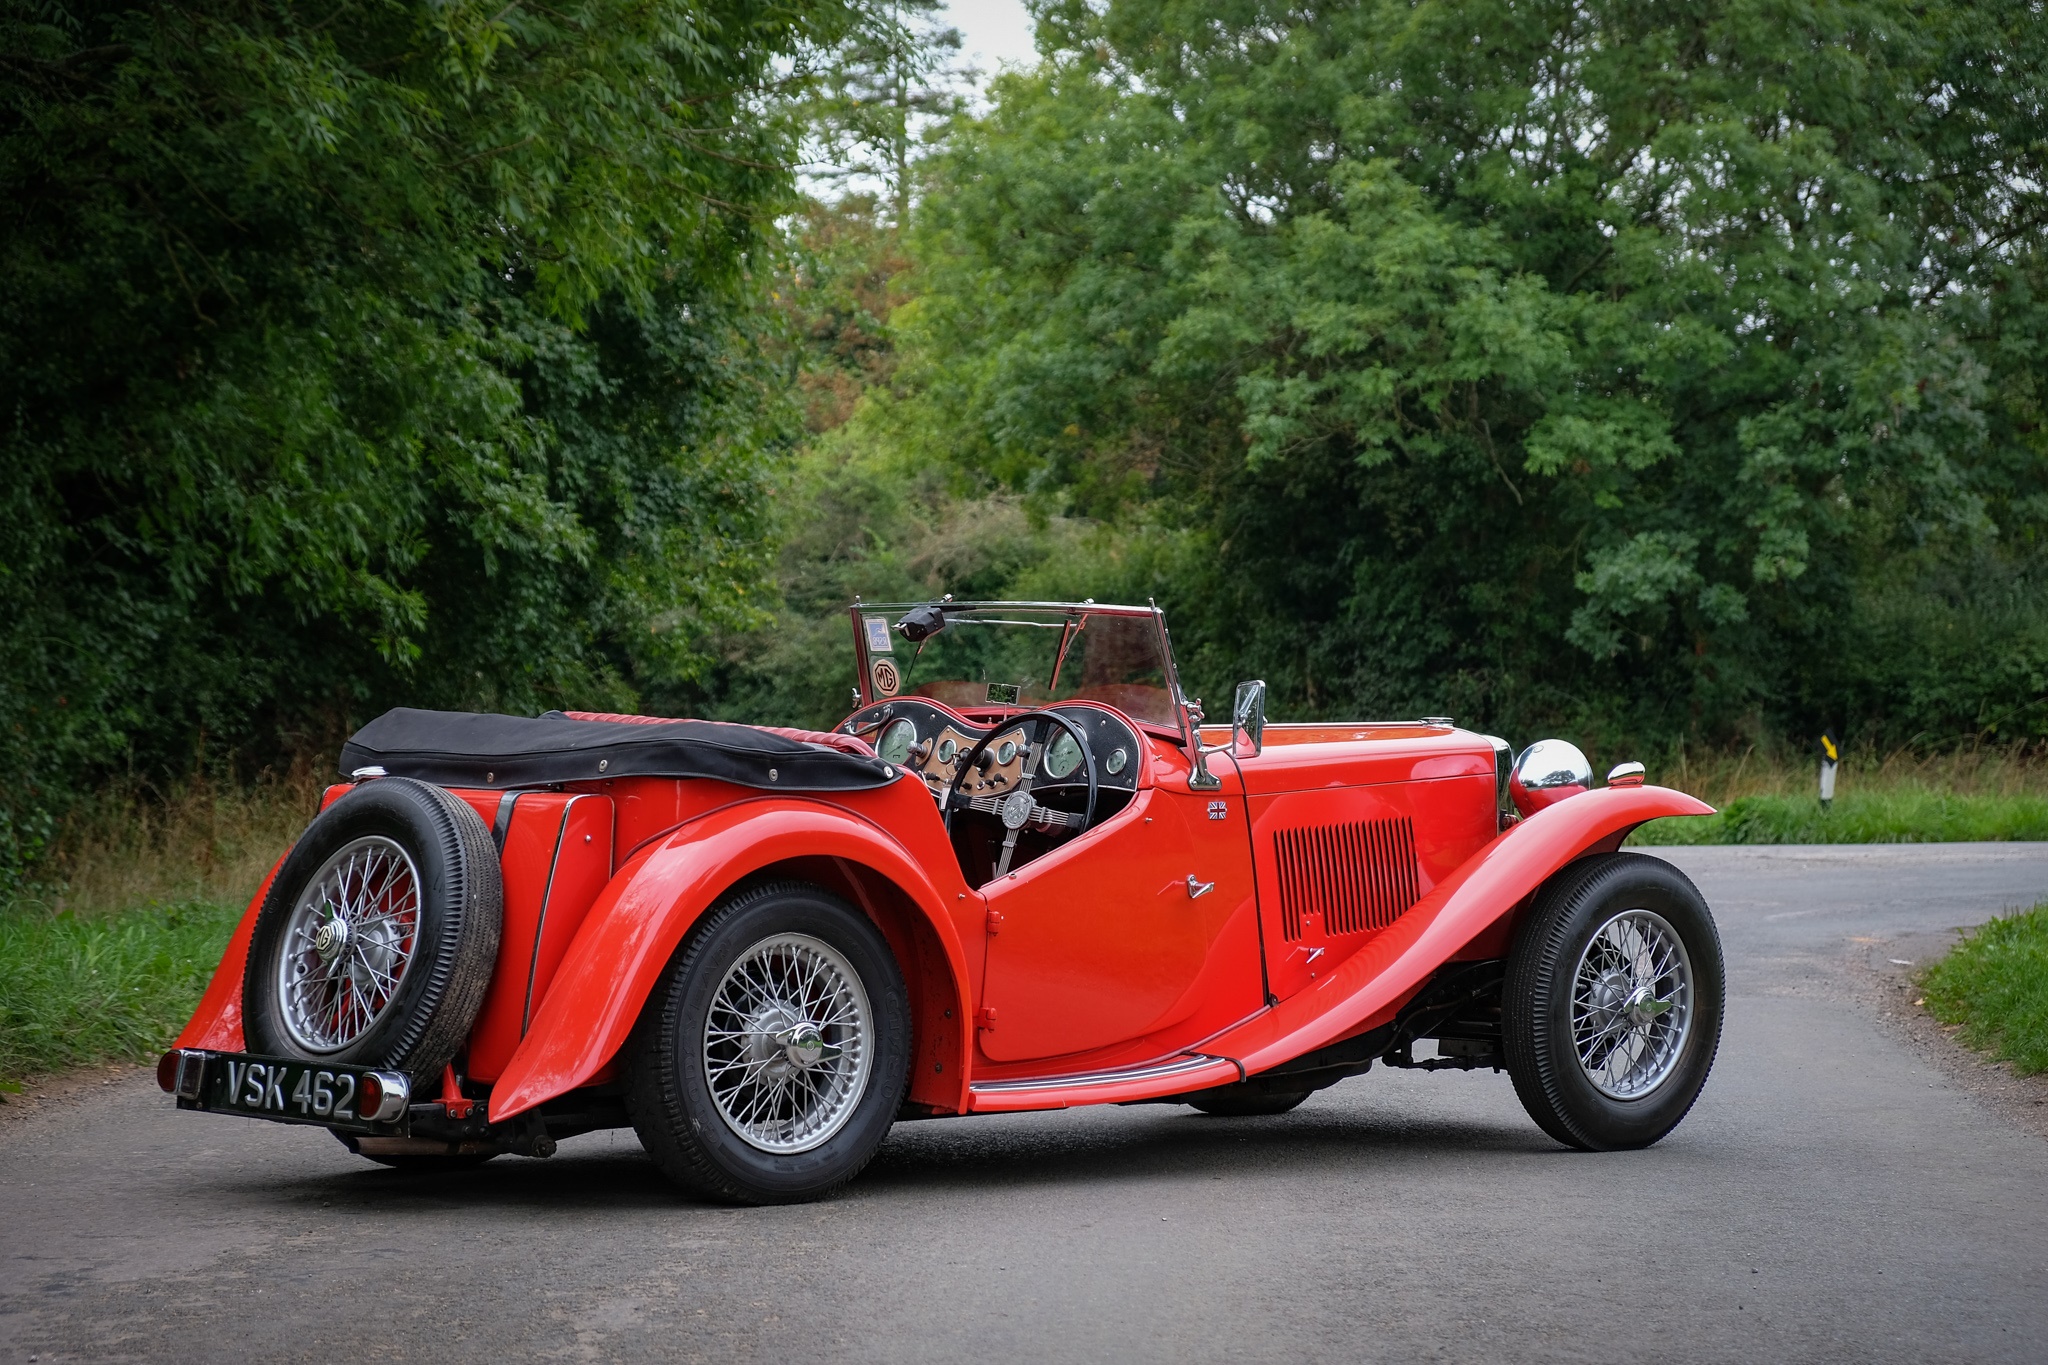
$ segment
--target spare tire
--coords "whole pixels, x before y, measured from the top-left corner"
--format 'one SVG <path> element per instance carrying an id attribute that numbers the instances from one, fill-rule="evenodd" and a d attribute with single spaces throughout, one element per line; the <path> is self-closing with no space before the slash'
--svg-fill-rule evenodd
<path id="1" fill-rule="evenodd" d="M 243 986 L 243 1023 L 248 1049 L 258 1054 L 403 1070 L 417 1093 L 427 1092 L 467 1039 L 495 964 L 502 926 L 502 884 L 490 831 L 471 806 L 438 787 L 406 778 L 379 778 L 357 786 L 317 816 L 280 868 L 252 931 Z"/>

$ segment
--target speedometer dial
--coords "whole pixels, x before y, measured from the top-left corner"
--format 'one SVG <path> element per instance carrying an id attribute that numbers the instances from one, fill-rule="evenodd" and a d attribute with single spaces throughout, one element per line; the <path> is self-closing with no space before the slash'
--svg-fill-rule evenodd
<path id="1" fill-rule="evenodd" d="M 1082 756 L 1080 746 L 1072 734 L 1062 730 L 1053 741 L 1047 752 L 1045 760 L 1045 773 L 1053 779 L 1064 779 L 1073 773 L 1080 765 Z"/>
<path id="2" fill-rule="evenodd" d="M 876 748 L 876 753 L 884 762 L 897 765 L 904 765 L 917 738 L 916 726 L 909 719 L 897 719 L 884 729 Z"/>

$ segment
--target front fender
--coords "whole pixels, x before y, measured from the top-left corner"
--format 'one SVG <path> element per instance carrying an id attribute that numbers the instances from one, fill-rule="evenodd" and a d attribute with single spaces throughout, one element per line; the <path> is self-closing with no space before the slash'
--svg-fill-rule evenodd
<path id="1" fill-rule="evenodd" d="M 969 999 L 967 962 L 942 894 L 927 874 L 883 828 L 841 807 L 816 801 L 764 797 L 725 807 L 694 820 L 631 859 L 598 897 L 573 941 L 530 1027 L 493 1089 L 488 1112 L 493 1122 L 509 1118 L 588 1082 L 622 1048 L 653 988 L 688 930 L 724 891 L 763 867 L 796 858 L 840 858 L 866 867 L 889 880 L 915 903 L 940 941 L 962 1000 Z M 959 1038 L 953 1074 L 966 1077 L 971 1030 L 954 1029 Z"/>
<path id="2" fill-rule="evenodd" d="M 1646 786 L 1596 789 L 1545 808 L 1507 830 L 1451 874 L 1390 927 L 1320 981 L 1204 1047 L 1204 1051 L 1237 1058 L 1249 1074 L 1266 1070 L 1384 1021 L 1446 961 L 1519 904 L 1566 864 L 1589 852 L 1617 846 L 1630 830 L 1649 820 L 1669 816 L 1713 814 L 1713 807 L 1671 789 Z"/>

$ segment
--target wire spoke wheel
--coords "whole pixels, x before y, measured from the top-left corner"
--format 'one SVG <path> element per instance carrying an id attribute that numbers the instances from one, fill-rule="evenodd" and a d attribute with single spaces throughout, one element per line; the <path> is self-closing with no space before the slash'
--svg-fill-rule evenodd
<path id="1" fill-rule="evenodd" d="M 1519 1098 L 1534 1121 L 1557 1142 L 1585 1151 L 1635 1150 L 1657 1143 L 1682 1121 L 1702 1092 L 1718 1049 L 1725 1003 L 1725 967 L 1713 915 L 1691 880 L 1671 863 L 1648 855 L 1618 852 L 1585 856 L 1562 868 L 1540 891 L 1511 944 L 1502 991 L 1502 1053 Z"/>
<path id="2" fill-rule="evenodd" d="M 333 1054 L 350 1046 L 378 1021 L 395 998 L 418 947 L 421 909 L 420 877 L 411 857 L 399 843 L 379 834 L 352 840 L 329 857 L 308 881 L 287 919 L 277 969 L 277 996 L 282 1021 L 292 1042 L 312 1055 Z"/>
<path id="3" fill-rule="evenodd" d="M 1659 1088 L 1674 1071 L 1691 1027 L 1694 989 L 1691 963 L 1679 934 L 1666 919 L 1647 909 L 1629 909 L 1613 916 L 1597 929 L 1581 954 L 1572 981 L 1570 1020 L 1572 1046 L 1588 1079 L 1603 1095 L 1622 1100 L 1637 1099 Z"/>
<path id="4" fill-rule="evenodd" d="M 910 1080 L 911 1026 L 909 995 L 888 938 L 876 921 L 819 885 L 789 880 L 738 889 L 712 908 L 678 947 L 659 987 L 650 996 L 627 1052 L 624 1099 L 638 1137 L 664 1173 L 686 1189 L 713 1199 L 752 1204 L 787 1203 L 824 1197 L 854 1178 L 873 1156 L 899 1113 Z"/>
<path id="5" fill-rule="evenodd" d="M 861 979 L 847 958 L 823 940 L 803 934 L 779 934 L 756 943 L 735 961 L 714 991 L 703 1029 L 702 1061 L 707 1088 L 725 1124 L 746 1143 L 766 1153 L 789 1154 L 807 1152 L 828 1142 L 852 1117 L 866 1089 L 874 1050 L 872 1011 Z"/>

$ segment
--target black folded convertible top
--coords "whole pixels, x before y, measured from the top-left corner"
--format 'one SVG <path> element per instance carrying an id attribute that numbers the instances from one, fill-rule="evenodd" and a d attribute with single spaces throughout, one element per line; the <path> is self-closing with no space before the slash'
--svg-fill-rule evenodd
<path id="1" fill-rule="evenodd" d="M 362 728 L 344 745 L 339 766 L 345 775 L 370 767 L 444 786 L 511 788 L 635 776 L 710 778 L 766 790 L 845 791 L 875 788 L 893 780 L 897 770 L 880 760 L 791 739 L 751 726 L 691 720 L 641 724 L 572 719 L 557 712 L 535 717 L 394 708 Z"/>

